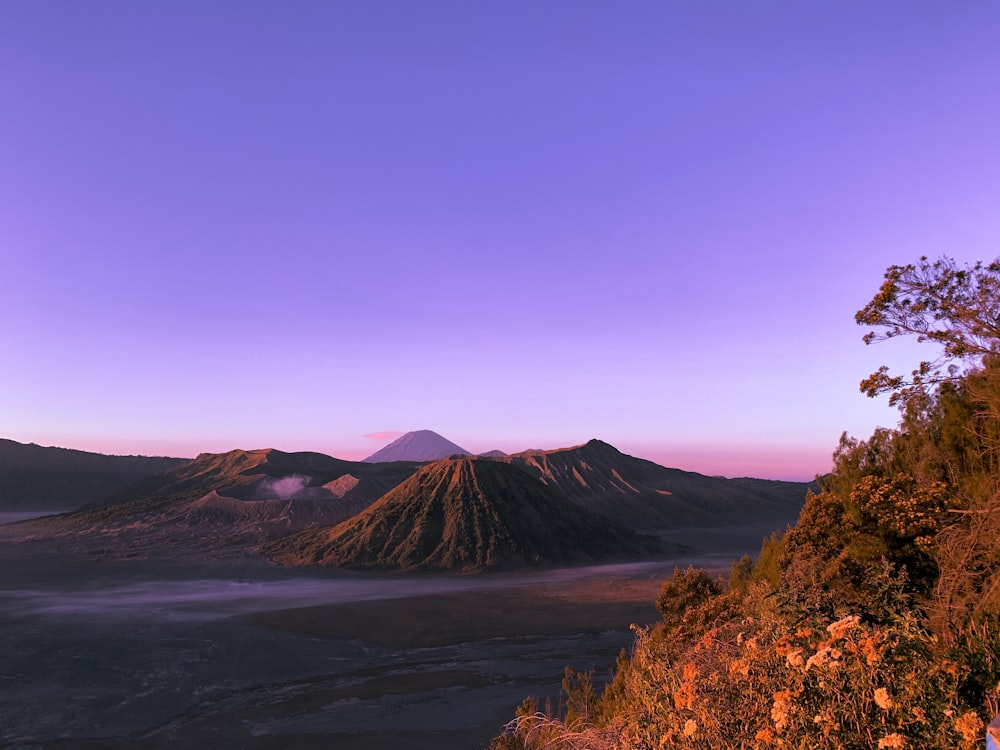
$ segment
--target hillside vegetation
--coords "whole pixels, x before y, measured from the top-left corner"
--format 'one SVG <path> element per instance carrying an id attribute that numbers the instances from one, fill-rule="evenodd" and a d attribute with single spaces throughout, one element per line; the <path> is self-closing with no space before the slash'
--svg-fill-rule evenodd
<path id="1" fill-rule="evenodd" d="M 897 430 L 878 430 L 866 440 L 843 437 L 834 455 L 834 469 L 809 497 L 795 527 L 765 540 L 758 559 L 735 562 L 728 586 L 697 570 L 676 571 L 657 601 L 663 620 L 649 628 L 638 628 L 631 652 L 621 654 L 616 672 L 599 696 L 591 674 L 567 669 L 559 706 L 540 706 L 529 697 L 492 749 L 520 748 L 940 748 L 980 748 L 1000 700 L 1000 286 L 1000 261 L 971 267 L 923 258 L 917 264 L 891 267 L 878 294 L 857 316 L 857 323 L 873 328 L 865 343 L 909 334 L 936 349 L 936 358 L 918 364 L 909 377 L 893 375 L 883 368 L 861 383 L 868 395 L 887 393 L 902 412 Z"/>

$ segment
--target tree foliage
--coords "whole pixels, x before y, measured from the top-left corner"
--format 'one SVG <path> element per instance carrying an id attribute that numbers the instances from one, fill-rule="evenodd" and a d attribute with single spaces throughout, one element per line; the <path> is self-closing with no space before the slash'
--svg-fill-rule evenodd
<path id="1" fill-rule="evenodd" d="M 636 628 L 636 643 L 599 700 L 589 694 L 589 675 L 567 671 L 564 691 L 574 702 L 565 724 L 541 714 L 518 725 L 517 743 L 496 748 L 751 748 L 980 748 L 986 722 L 1000 711 L 1000 262 L 961 267 L 948 258 L 932 262 L 922 257 L 917 264 L 889 267 L 878 295 L 857 314 L 857 322 L 877 328 L 863 337 L 866 343 L 909 335 L 939 348 L 937 357 L 919 363 L 909 379 L 890 375 L 884 366 L 861 384 L 868 396 L 888 392 L 902 411 L 897 429 L 878 428 L 867 440 L 843 435 L 833 457 L 833 471 L 819 479 L 819 491 L 809 495 L 795 527 L 766 539 L 755 566 L 746 558 L 734 564 L 728 592 L 703 570 L 678 571 L 664 584 L 657 605 L 664 619 L 649 629 Z"/>
<path id="2" fill-rule="evenodd" d="M 941 382 L 952 381 L 987 357 L 1000 354 L 1000 260 L 961 267 L 953 259 L 943 258 L 932 262 L 924 255 L 917 264 L 888 267 L 880 290 L 868 304 L 856 314 L 856 323 L 882 329 L 869 331 L 864 338 L 866 344 L 904 336 L 915 336 L 919 342 L 933 342 L 943 347 L 938 358 L 923 361 L 912 371 L 910 379 L 889 374 L 887 366 L 881 367 L 861 383 L 861 390 L 871 397 L 891 391 L 890 404 L 904 403 L 912 397 Z"/>
<path id="3" fill-rule="evenodd" d="M 687 613 L 714 596 L 722 593 L 722 587 L 718 582 L 710 577 L 706 571 L 689 566 L 685 571 L 675 570 L 672 578 L 663 584 L 657 603 L 658 609 L 667 622 L 680 622 Z"/>
<path id="4" fill-rule="evenodd" d="M 585 671 L 579 671 L 567 666 L 564 671 L 564 677 L 562 681 L 562 694 L 565 704 L 565 712 L 564 723 L 569 727 L 579 727 L 591 724 L 591 712 L 597 701 L 597 695 L 593 687 L 592 679 L 594 674 L 593 670 Z"/>

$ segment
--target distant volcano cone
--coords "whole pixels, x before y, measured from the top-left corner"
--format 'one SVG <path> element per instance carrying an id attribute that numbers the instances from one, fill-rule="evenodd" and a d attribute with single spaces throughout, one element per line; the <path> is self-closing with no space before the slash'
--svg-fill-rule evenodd
<path id="1" fill-rule="evenodd" d="M 419 462 L 434 461 L 456 455 L 471 455 L 470 452 L 430 430 L 420 430 L 407 433 L 362 461 L 366 463 L 376 463 L 398 461 L 414 461 Z"/>
<path id="2" fill-rule="evenodd" d="M 322 564 L 356 568 L 466 570 L 479 570 L 587 562 L 611 558 L 634 559 L 657 548 L 656 541 L 633 533 L 611 521 L 576 506 L 518 468 L 502 462 L 463 458 L 444 460 L 426 466 L 359 515 L 332 528 L 310 531 L 279 541 L 268 548 L 279 562 L 294 565 Z"/>

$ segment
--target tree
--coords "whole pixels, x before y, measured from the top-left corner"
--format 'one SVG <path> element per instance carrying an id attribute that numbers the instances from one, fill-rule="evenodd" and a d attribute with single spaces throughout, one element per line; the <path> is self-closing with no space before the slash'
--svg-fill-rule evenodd
<path id="1" fill-rule="evenodd" d="M 924 257 L 916 264 L 889 267 L 880 291 L 856 316 L 857 323 L 882 328 L 865 334 L 866 343 L 907 335 L 941 346 L 938 358 L 920 363 L 909 379 L 890 375 L 884 366 L 861 383 L 861 390 L 870 396 L 891 392 L 890 402 L 903 406 L 903 421 L 894 441 L 902 465 L 899 473 L 880 478 L 851 479 L 853 504 L 860 517 L 875 520 L 893 553 L 910 555 L 906 562 L 920 574 L 919 554 L 930 554 L 937 569 L 935 590 L 928 604 L 937 634 L 951 644 L 966 637 L 977 643 L 984 628 L 1000 628 L 1000 313 L 1000 260 L 961 267 L 947 257 L 933 262 Z"/>
<path id="2" fill-rule="evenodd" d="M 564 669 L 564 677 L 562 683 L 562 693 L 565 700 L 566 713 L 564 719 L 565 726 L 577 730 L 591 724 L 591 712 L 598 699 L 592 683 L 594 671 L 578 671 L 568 666 Z"/>
<path id="3" fill-rule="evenodd" d="M 953 259 L 943 258 L 932 262 L 924 255 L 917 264 L 888 267 L 880 291 L 855 317 L 856 323 L 885 329 L 869 331 L 863 338 L 866 344 L 903 336 L 915 336 L 919 342 L 933 342 L 942 345 L 942 352 L 936 359 L 923 361 L 912 371 L 910 380 L 890 374 L 884 365 L 861 383 L 861 390 L 871 397 L 891 391 L 890 404 L 904 404 L 917 394 L 925 394 L 939 383 L 958 380 L 965 372 L 980 365 L 984 358 L 1000 356 L 1000 258 L 990 263 L 960 267 Z"/>
<path id="4" fill-rule="evenodd" d="M 657 603 L 657 608 L 667 622 L 680 622 L 687 611 L 696 608 L 710 599 L 722 593 L 722 586 L 703 569 L 695 569 L 690 565 L 684 572 L 675 568 L 672 578 L 663 584 Z"/>

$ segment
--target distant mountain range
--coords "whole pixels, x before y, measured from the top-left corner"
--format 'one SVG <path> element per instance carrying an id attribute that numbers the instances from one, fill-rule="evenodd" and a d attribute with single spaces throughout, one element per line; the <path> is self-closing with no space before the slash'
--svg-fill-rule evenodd
<path id="1" fill-rule="evenodd" d="M 17 528 L 26 536 L 60 538 L 85 550 L 98 543 L 104 555 L 198 554 L 208 550 L 241 554 L 256 546 L 285 564 L 379 568 L 489 570 L 531 565 L 558 565 L 606 559 L 631 559 L 652 553 L 658 545 L 635 532 L 698 526 L 732 526 L 765 520 L 781 526 L 796 519 L 810 485 L 803 483 L 711 477 L 669 468 L 624 454 L 598 439 L 572 448 L 505 455 L 497 450 L 476 458 L 430 431 L 420 431 L 385 454 L 388 447 L 363 462 L 346 461 L 317 453 L 286 453 L 271 449 L 199 455 L 195 460 L 151 459 L 134 464 L 148 474 L 125 486 L 106 481 L 111 490 L 102 498 L 71 496 L 89 503 L 74 513 L 28 522 Z M 432 462 L 371 460 L 378 456 L 413 455 L 412 451 L 447 450 L 450 457 Z M 45 457 L 64 459 L 63 453 L 34 453 L 34 472 L 41 475 Z"/>

